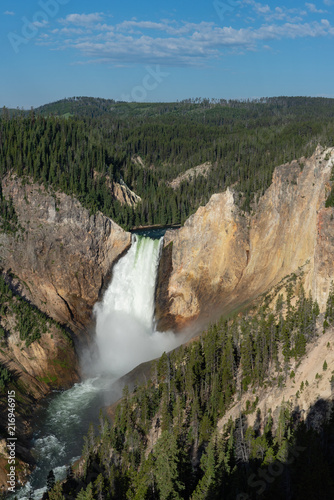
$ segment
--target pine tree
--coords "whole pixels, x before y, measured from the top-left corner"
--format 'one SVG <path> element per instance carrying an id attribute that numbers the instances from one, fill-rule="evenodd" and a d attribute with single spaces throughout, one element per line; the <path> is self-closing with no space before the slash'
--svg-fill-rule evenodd
<path id="1" fill-rule="evenodd" d="M 84 489 L 82 488 L 78 495 L 77 494 L 76 500 L 96 500 L 94 497 L 93 492 L 93 488 L 92 483 L 89 483 L 89 484 L 86 489 Z"/>
<path id="2" fill-rule="evenodd" d="M 159 499 L 164 500 L 168 500 L 171 496 L 176 500 L 182 499 L 181 493 L 185 487 L 183 483 L 179 481 L 178 462 L 179 464 L 177 441 L 173 433 L 164 431 L 158 441 L 154 450 L 155 464 L 155 476 L 158 489 L 160 493 Z"/>
<path id="3" fill-rule="evenodd" d="M 327 301 L 325 315 L 323 326 L 324 331 L 330 326 L 332 326 L 334 321 L 334 283 L 332 282 L 331 281 L 330 289 Z"/>
<path id="4" fill-rule="evenodd" d="M 215 446 L 214 442 L 210 441 L 206 450 L 201 459 L 201 468 L 204 474 L 200 481 L 198 483 L 195 491 L 190 498 L 193 500 L 213 499 L 217 497 L 214 494 L 216 483 L 216 455 Z"/>
<path id="5" fill-rule="evenodd" d="M 48 495 L 48 499 L 51 500 L 65 500 L 65 496 L 62 493 L 62 486 L 60 482 L 58 480 L 53 487 L 51 491 L 49 491 Z"/>
<path id="6" fill-rule="evenodd" d="M 55 483 L 55 476 L 53 470 L 50 470 L 47 477 L 47 490 L 49 491 L 54 487 Z"/>
<path id="7" fill-rule="evenodd" d="M 246 419 L 244 415 L 240 414 L 239 418 L 235 421 L 235 450 L 236 460 L 239 462 L 246 463 L 249 459 L 249 451 L 248 444 L 246 438 Z"/>
<path id="8" fill-rule="evenodd" d="M 97 500 L 103 500 L 104 498 L 104 479 L 102 474 L 100 473 L 97 478 L 94 484 L 94 488 L 96 493 L 96 496 Z"/>
<path id="9" fill-rule="evenodd" d="M 155 478 L 155 459 L 152 452 L 150 453 L 147 459 L 143 461 L 140 468 L 138 472 L 134 474 L 131 485 L 131 487 L 127 494 L 130 500 L 141 500 L 145 498 L 156 498 L 157 492 L 157 486 Z"/>

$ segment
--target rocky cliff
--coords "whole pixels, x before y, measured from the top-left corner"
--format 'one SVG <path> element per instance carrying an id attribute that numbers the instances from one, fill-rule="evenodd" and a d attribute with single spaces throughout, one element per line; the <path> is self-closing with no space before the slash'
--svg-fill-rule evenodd
<path id="1" fill-rule="evenodd" d="M 171 328 L 177 330 L 200 319 L 204 320 L 216 310 L 220 312 L 228 312 L 243 306 L 271 288 L 287 275 L 303 268 L 305 289 L 312 292 L 313 297 L 317 299 L 322 311 L 325 306 L 331 280 L 334 276 L 334 233 L 333 208 L 325 208 L 325 202 L 331 187 L 331 172 L 334 161 L 334 148 L 324 150 L 319 146 L 311 158 L 297 161 L 276 168 L 271 185 L 259 201 L 252 214 L 243 213 L 235 202 L 236 195 L 229 189 L 223 193 L 213 195 L 206 207 L 200 207 L 196 213 L 187 220 L 183 228 L 167 232 L 159 270 L 156 298 L 156 311 L 159 329 L 164 330 Z"/>
<path id="2" fill-rule="evenodd" d="M 7 314 L 6 316 L 1 316 L 1 324 L 6 323 L 7 338 L 0 341 L 0 367 L 4 367 L 9 371 L 11 379 L 5 388 L 0 388 L 0 492 L 7 489 L 8 456 L 7 443 L 8 430 L 6 424 L 8 420 L 7 391 L 15 392 L 15 433 L 17 440 L 16 452 L 17 464 L 17 477 L 23 483 L 34 466 L 34 459 L 29 451 L 31 429 L 30 424 L 40 400 L 53 389 L 65 389 L 70 387 L 79 380 L 79 370 L 78 361 L 72 344 L 69 339 L 63 335 L 64 331 L 53 324 L 48 324 L 46 332 L 37 340 L 27 346 L 26 342 L 22 341 L 16 327 L 15 317 Z"/>
<path id="3" fill-rule="evenodd" d="M 29 424 L 40 399 L 52 389 L 70 388 L 79 378 L 79 366 L 74 347 L 63 328 L 53 322 L 50 318 L 66 325 L 78 334 L 85 330 L 91 321 L 93 306 L 109 280 L 113 264 L 130 246 L 131 236 L 102 214 L 91 215 L 78 201 L 62 193 L 54 193 L 15 176 L 7 176 L 2 182 L 2 193 L 6 200 L 11 200 L 17 217 L 16 231 L 0 232 L 0 268 L 14 293 L 14 298 L 3 300 L 0 315 L 0 367 L 5 367 L 10 374 L 9 388 L 15 390 L 17 403 L 16 410 L 16 431 L 20 444 L 17 449 L 18 476 L 22 481 L 31 469 L 30 465 L 34 463 L 29 451 Z M 45 326 L 42 335 L 34 341 L 28 336 L 28 343 L 22 336 L 21 327 L 24 322 L 18 313 L 17 308 L 27 304 L 25 300 L 47 314 L 41 321 Z M 1 436 L 7 436 L 5 425 L 7 417 L 6 397 L 0 386 L 0 488 L 7 488 L 6 442 Z M 25 297 L 24 302 L 18 302 L 19 295 Z M 36 309 L 29 304 L 29 311 Z"/>
<path id="4" fill-rule="evenodd" d="M 93 307 L 110 276 L 112 265 L 130 245 L 132 237 L 110 219 L 99 213 L 92 215 L 75 199 L 62 193 L 51 193 L 42 186 L 30 184 L 12 175 L 3 180 L 3 193 L 6 199 L 12 199 L 21 229 L 14 234 L 0 233 L 0 255 L 1 267 L 6 271 L 12 271 L 19 280 L 22 293 L 40 309 L 56 320 L 69 325 L 76 332 L 89 324 Z"/>

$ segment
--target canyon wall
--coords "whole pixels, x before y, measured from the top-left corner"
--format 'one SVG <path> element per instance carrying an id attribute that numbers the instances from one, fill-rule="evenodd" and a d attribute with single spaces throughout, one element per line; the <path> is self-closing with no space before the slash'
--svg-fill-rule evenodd
<path id="1" fill-rule="evenodd" d="M 3 180 L 3 193 L 6 199 L 12 199 L 21 229 L 17 230 L 15 234 L 0 233 L 0 266 L 6 271 L 12 271 L 19 281 L 20 290 L 33 304 L 59 322 L 68 324 L 76 332 L 87 326 L 91 320 L 92 309 L 110 276 L 112 265 L 131 244 L 131 236 L 110 219 L 99 213 L 92 215 L 75 199 L 62 193 L 52 193 L 43 187 L 25 182 L 15 176 L 9 176 Z"/>
<path id="2" fill-rule="evenodd" d="M 0 231 L 0 267 L 12 289 L 50 317 L 68 327 L 78 335 L 87 332 L 92 319 L 92 309 L 110 279 L 113 264 L 131 244 L 131 235 L 123 230 L 110 219 L 99 213 L 92 215 L 75 199 L 62 193 L 56 193 L 12 175 L 2 180 L 2 193 L 5 199 L 12 202 L 17 218 L 10 221 L 11 230 Z M 39 401 L 53 389 L 69 388 L 80 379 L 80 368 L 74 346 L 64 331 L 50 321 L 41 337 L 28 345 L 20 336 L 16 313 L 10 312 L 5 303 L 0 315 L 0 366 L 6 367 L 11 375 L 16 395 L 16 431 L 18 438 L 17 456 L 18 464 L 18 476 L 23 482 L 35 461 L 29 451 L 30 422 Z M 1 392 L 0 403 L 0 490 L 7 487 L 6 441 L 1 436 L 5 436 L 7 431 L 1 424 L 7 417 L 6 399 Z"/>
<path id="3" fill-rule="evenodd" d="M 304 273 L 304 285 L 307 292 L 311 291 L 319 303 L 320 309 L 324 310 L 331 281 L 334 276 L 334 234 L 333 207 L 325 208 L 325 201 L 331 189 L 330 177 L 334 159 L 334 147 L 324 150 L 319 146 L 311 158 L 299 160 L 276 168 L 271 185 L 259 200 L 251 215 L 242 212 L 235 201 L 236 195 L 229 189 L 223 193 L 213 195 L 206 207 L 200 207 L 194 215 L 187 220 L 183 228 L 166 233 L 164 247 L 160 264 L 156 296 L 156 312 L 159 329 L 166 330 L 170 328 L 177 331 L 197 320 L 207 320 L 214 311 L 220 314 L 229 312 L 245 305 L 275 285 L 287 275 L 302 269 Z"/>

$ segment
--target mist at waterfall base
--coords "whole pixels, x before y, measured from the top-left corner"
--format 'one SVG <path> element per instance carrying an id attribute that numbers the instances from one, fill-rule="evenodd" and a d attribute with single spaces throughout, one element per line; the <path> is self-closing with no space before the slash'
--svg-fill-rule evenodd
<path id="1" fill-rule="evenodd" d="M 184 336 L 170 332 L 157 332 L 154 326 L 154 300 L 157 272 L 162 240 L 133 235 L 131 248 L 118 262 L 114 267 L 112 280 L 104 295 L 103 300 L 95 306 L 94 312 L 96 319 L 96 341 L 99 353 L 89 368 L 86 363 L 93 358 L 84 354 L 81 362 L 86 371 L 94 375 L 66 391 L 54 394 L 47 399 L 43 408 L 34 420 L 35 424 L 32 453 L 35 457 L 37 466 L 26 486 L 9 498 L 28 499 L 30 489 L 33 489 L 33 500 L 40 500 L 46 490 L 46 479 L 50 469 L 54 471 L 57 481 L 65 478 L 68 465 L 81 456 L 83 437 L 87 432 L 91 421 L 97 426 L 100 408 L 113 403 L 119 399 L 122 387 L 116 380 L 144 361 L 148 361 L 178 346 L 186 340 Z"/>
<path id="2" fill-rule="evenodd" d="M 131 248 L 126 255 L 115 265 L 111 284 L 104 295 L 103 301 L 95 305 L 96 325 L 96 340 L 99 350 L 98 369 L 103 373 L 110 373 L 119 377 L 130 371 L 139 364 L 157 357 L 181 344 L 185 340 L 180 336 L 176 336 L 171 332 L 160 332 L 155 329 L 154 320 L 154 306 L 156 279 L 162 240 L 133 235 Z"/>

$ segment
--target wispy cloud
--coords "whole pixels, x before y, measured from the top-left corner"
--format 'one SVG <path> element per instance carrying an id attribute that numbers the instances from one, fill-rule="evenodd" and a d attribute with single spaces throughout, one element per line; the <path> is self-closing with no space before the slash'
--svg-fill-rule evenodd
<path id="1" fill-rule="evenodd" d="M 14 16 L 15 14 L 16 13 L 12 11 L 8 11 L 8 10 L 3 13 L 5 15 Z"/>
<path id="2" fill-rule="evenodd" d="M 49 46 L 52 50 L 72 50 L 80 54 L 79 64 L 96 63 L 111 63 L 115 65 L 137 63 L 155 63 L 163 65 L 184 66 L 204 64 L 210 59 L 217 59 L 227 53 L 260 50 L 268 50 L 268 43 L 279 40 L 291 40 L 302 38 L 333 37 L 334 29 L 328 20 L 308 22 L 302 21 L 287 21 L 293 13 L 293 9 L 285 10 L 277 8 L 273 11 L 270 7 L 251 0 L 245 0 L 264 20 L 245 28 L 221 27 L 212 22 L 191 23 L 172 20 L 144 21 L 133 19 L 113 24 L 103 13 L 81 14 L 71 14 L 59 20 L 60 28 L 47 31 L 48 37 L 39 37 L 37 43 Z M 303 11 L 299 11 L 300 17 Z"/>
<path id="3" fill-rule="evenodd" d="M 301 22 L 303 18 L 307 15 L 307 11 L 305 9 L 295 8 L 287 8 L 283 6 L 277 7 L 273 9 L 267 4 L 263 4 L 254 0 L 243 0 L 241 7 L 245 8 L 250 7 L 253 13 L 262 18 L 268 22 L 276 21 L 297 22 Z"/>
<path id="4" fill-rule="evenodd" d="M 206 22 L 204 21 L 200 23 L 185 23 L 179 24 L 175 21 L 167 20 L 159 22 L 141 21 L 132 20 L 130 21 L 124 21 L 116 26 L 116 30 L 120 32 L 125 32 L 133 34 L 137 34 L 142 33 L 146 30 L 165 32 L 167 34 L 171 35 L 180 36 L 185 35 L 197 30 L 203 31 L 212 29 L 216 25 L 212 22 Z"/>
<path id="5" fill-rule="evenodd" d="M 322 14 L 327 12 L 326 10 L 318 9 L 317 8 L 315 4 L 311 3 L 305 3 L 305 5 L 310 12 L 313 13 Z"/>
<path id="6" fill-rule="evenodd" d="M 69 14 L 66 18 L 62 19 L 59 20 L 60 23 L 65 25 L 84 26 L 93 26 L 97 24 L 95 23 L 100 23 L 102 22 L 104 18 L 104 14 L 103 13 L 99 13 L 83 14 L 73 13 L 75 14 Z"/>
<path id="7" fill-rule="evenodd" d="M 31 25 L 39 29 L 47 27 L 49 24 L 49 22 L 45 20 L 41 21 L 36 21 L 31 23 Z"/>

